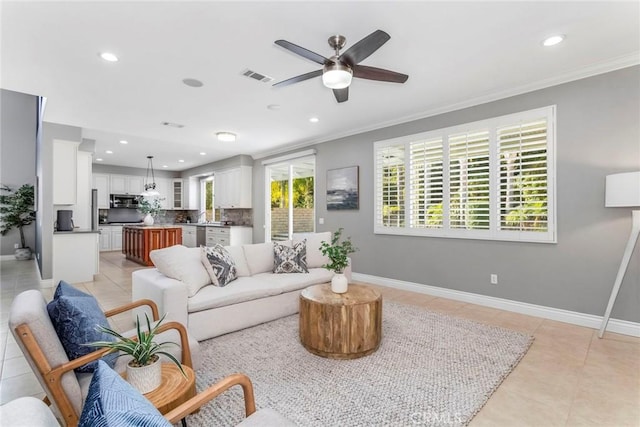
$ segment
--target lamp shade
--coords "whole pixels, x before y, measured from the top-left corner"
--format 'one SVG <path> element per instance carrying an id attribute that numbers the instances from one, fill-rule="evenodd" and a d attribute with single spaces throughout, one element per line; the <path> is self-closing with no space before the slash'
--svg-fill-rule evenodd
<path id="1" fill-rule="evenodd" d="M 615 174 L 606 176 L 606 184 L 605 207 L 633 207 L 640 206 L 640 171 L 634 172 Z"/>

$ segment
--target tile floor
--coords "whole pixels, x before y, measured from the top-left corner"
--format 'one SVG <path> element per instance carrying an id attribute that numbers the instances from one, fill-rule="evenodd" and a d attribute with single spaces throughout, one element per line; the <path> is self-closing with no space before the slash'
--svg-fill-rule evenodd
<path id="1" fill-rule="evenodd" d="M 385 299 L 423 307 L 486 323 L 533 334 L 536 340 L 521 362 L 502 384 L 472 421 L 471 426 L 640 426 L 640 339 L 608 332 L 603 339 L 597 339 L 597 330 L 436 297 L 388 288 L 379 287 Z M 8 330 L 7 322 L 11 301 L 16 294 L 27 289 L 39 289 L 39 279 L 35 264 L 30 262 L 2 261 L 0 267 L 1 314 L 0 337 L 0 404 L 23 395 L 43 396 L 42 390 Z M 78 284 L 79 288 L 94 294 L 105 310 L 131 301 L 131 272 L 141 267 L 126 260 L 116 251 L 101 254 L 100 273 L 93 282 Z M 114 326 L 128 330 L 132 325 L 130 315 L 114 319 Z M 41 289 L 47 299 L 52 297 L 53 289 Z"/>

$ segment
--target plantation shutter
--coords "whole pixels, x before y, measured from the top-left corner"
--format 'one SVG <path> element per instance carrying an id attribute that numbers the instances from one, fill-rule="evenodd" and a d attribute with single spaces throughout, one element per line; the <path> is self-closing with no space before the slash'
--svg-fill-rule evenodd
<path id="1" fill-rule="evenodd" d="M 441 137 L 435 139 L 427 140 L 411 143 L 409 148 L 410 152 L 410 167 L 409 186 L 410 208 L 410 228 L 443 228 L 443 141 Z"/>
<path id="2" fill-rule="evenodd" d="M 489 142 L 489 131 L 485 130 L 469 132 L 449 136 L 449 217 L 451 229 L 490 229 L 490 212 L 489 199 L 490 195 Z"/>
<path id="3" fill-rule="evenodd" d="M 500 226 L 501 230 L 544 232 L 548 231 L 548 204 L 547 145 L 547 119 L 541 119 L 511 126 L 497 128 L 498 148 L 500 164 Z"/>
<path id="4" fill-rule="evenodd" d="M 376 203 L 376 226 L 383 227 L 404 227 L 405 223 L 405 151 L 404 144 L 398 144 L 378 147 L 375 156 L 377 198 Z"/>

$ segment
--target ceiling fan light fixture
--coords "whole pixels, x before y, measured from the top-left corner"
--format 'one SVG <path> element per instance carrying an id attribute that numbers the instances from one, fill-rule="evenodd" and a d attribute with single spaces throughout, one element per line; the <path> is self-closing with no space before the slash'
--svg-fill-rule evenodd
<path id="1" fill-rule="evenodd" d="M 236 136 L 234 133 L 228 132 L 220 132 L 216 133 L 217 138 L 219 141 L 228 142 L 233 142 L 236 140 Z"/>
<path id="2" fill-rule="evenodd" d="M 323 72 L 322 79 L 325 86 L 331 89 L 343 89 L 349 86 L 352 80 L 353 74 L 352 70 L 348 67 L 339 63 L 334 63 L 325 66 Z"/>

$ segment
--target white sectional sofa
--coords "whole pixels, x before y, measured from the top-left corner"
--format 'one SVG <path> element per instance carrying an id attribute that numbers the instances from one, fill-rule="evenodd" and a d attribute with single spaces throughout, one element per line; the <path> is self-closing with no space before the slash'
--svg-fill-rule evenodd
<path id="1" fill-rule="evenodd" d="M 166 259 L 154 261 L 157 267 L 133 272 L 132 289 L 132 300 L 150 298 L 157 304 L 161 314 L 167 312 L 167 319 L 177 321 L 187 326 L 189 333 L 199 341 L 297 313 L 299 309 L 299 295 L 302 289 L 312 285 L 329 282 L 334 273 L 320 267 L 328 261 L 319 250 L 322 241 L 331 241 L 331 232 L 294 235 L 293 243 L 306 239 L 308 273 L 273 274 L 274 262 L 273 243 L 266 243 L 225 247 L 233 259 L 239 277 L 223 287 L 212 285 L 201 259 L 201 248 L 174 247 L 165 249 Z M 350 266 L 345 273 L 350 280 Z"/>

